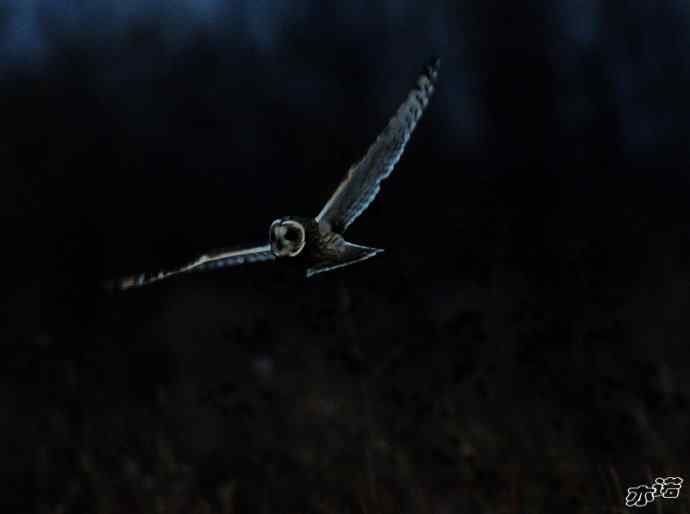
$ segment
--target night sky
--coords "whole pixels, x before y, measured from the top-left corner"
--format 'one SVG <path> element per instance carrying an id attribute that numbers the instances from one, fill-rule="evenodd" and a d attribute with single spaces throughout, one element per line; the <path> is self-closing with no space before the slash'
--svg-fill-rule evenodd
<path id="1" fill-rule="evenodd" d="M 0 445 L 3 500 L 22 512 L 155 512 L 157 497 L 173 512 L 588 512 L 624 507 L 619 490 L 667 476 L 690 477 L 690 206 L 690 8 L 683 2 L 564 0 L 557 2 L 438 1 L 176 0 L 0 0 L 0 209 L 3 221 L 2 311 L 0 339 Z M 437 90 L 395 171 L 369 209 L 348 231 L 349 241 L 386 250 L 369 261 L 309 279 L 290 267 L 273 262 L 180 277 L 114 296 L 101 288 L 104 279 L 174 266 L 212 248 L 265 241 L 271 221 L 283 215 L 315 215 L 407 95 L 423 65 L 434 55 L 443 60 Z M 664 513 L 688 506 L 687 490 L 682 500 L 663 499 Z"/>

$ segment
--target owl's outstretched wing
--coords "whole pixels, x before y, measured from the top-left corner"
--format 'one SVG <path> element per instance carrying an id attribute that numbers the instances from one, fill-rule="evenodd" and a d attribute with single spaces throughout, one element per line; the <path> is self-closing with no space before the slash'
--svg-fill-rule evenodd
<path id="1" fill-rule="evenodd" d="M 341 183 L 316 219 L 328 223 L 334 231 L 341 233 L 368 207 L 379 191 L 381 181 L 390 175 L 401 156 L 414 129 L 433 93 L 440 63 L 440 59 L 435 59 L 421 73 L 414 88 L 362 159 L 350 169 L 346 177 Z"/>
<path id="2" fill-rule="evenodd" d="M 154 273 L 141 273 L 106 282 L 106 288 L 110 290 L 125 290 L 150 284 L 178 274 L 216 269 L 224 267 L 236 266 L 241 264 L 271 260 L 275 258 L 271 251 L 270 245 L 219 250 L 202 255 L 193 261 L 183 266 L 171 270 L 161 271 Z"/>

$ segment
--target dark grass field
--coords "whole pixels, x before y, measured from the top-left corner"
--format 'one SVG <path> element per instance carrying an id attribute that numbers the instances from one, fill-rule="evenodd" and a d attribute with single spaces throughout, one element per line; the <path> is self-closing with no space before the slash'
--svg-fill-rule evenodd
<path id="1" fill-rule="evenodd" d="M 657 499 L 645 508 L 624 506 L 628 488 L 673 475 L 690 480 L 690 242 L 689 63 L 690 15 L 680 2 L 614 4 L 594 1 L 532 2 L 529 7 L 498 2 L 355 2 L 331 7 L 311 2 L 172 2 L 123 3 L 125 10 L 68 2 L 0 3 L 0 207 L 3 217 L 3 330 L 0 340 L 0 513 L 317 513 L 526 514 L 690 512 L 687 485 L 676 499 Z M 271 220 L 284 215 L 314 215 L 404 98 L 422 65 L 433 54 L 443 58 L 438 90 L 395 172 L 374 203 L 348 232 L 349 240 L 387 250 L 372 260 L 307 280 L 296 270 L 273 263 L 181 277 L 128 293 L 106 294 L 103 279 L 179 264 L 210 248 L 264 240 Z"/>

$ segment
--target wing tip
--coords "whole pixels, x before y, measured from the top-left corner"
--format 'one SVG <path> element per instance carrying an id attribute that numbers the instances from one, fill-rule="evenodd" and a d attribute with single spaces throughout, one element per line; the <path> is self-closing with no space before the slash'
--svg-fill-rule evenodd
<path id="1" fill-rule="evenodd" d="M 417 94 L 422 96 L 420 100 L 424 106 L 426 106 L 426 102 L 431 95 L 433 94 L 437 80 L 441 61 L 440 57 L 432 57 L 425 65 L 417 80 Z"/>
<path id="2" fill-rule="evenodd" d="M 441 62 L 441 58 L 438 56 L 432 56 L 427 63 L 424 68 L 423 73 L 432 83 L 437 79 L 440 68 Z"/>
<path id="3" fill-rule="evenodd" d="M 107 293 L 114 294 L 120 291 L 123 291 L 134 288 L 143 284 L 144 282 L 140 275 L 132 275 L 123 278 L 113 279 L 107 279 L 102 282 L 102 287 Z"/>

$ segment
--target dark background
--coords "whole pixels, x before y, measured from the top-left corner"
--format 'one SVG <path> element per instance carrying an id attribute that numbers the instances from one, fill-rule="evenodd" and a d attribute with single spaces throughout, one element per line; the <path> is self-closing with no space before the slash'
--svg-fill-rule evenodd
<path id="1" fill-rule="evenodd" d="M 2 498 L 9 512 L 575 512 L 620 512 L 627 487 L 673 475 L 690 479 L 688 304 L 689 257 L 690 11 L 683 1 L 634 2 L 371 1 L 100 1 L 6 0 L 0 4 L 0 206 L 3 231 L 0 450 Z M 209 248 L 264 240 L 271 220 L 282 215 L 314 215 L 405 97 L 423 63 L 434 54 L 443 58 L 438 90 L 395 172 L 371 207 L 347 233 L 351 241 L 387 249 L 376 259 L 308 280 L 274 263 L 178 278 L 125 294 L 107 295 L 99 286 L 104 278 L 179 264 Z M 688 512 L 687 493 L 680 500 L 657 500 L 666 512 Z"/>

